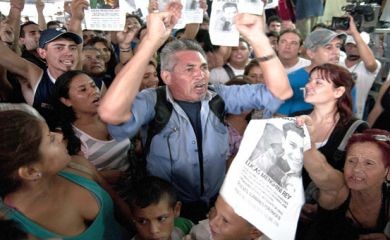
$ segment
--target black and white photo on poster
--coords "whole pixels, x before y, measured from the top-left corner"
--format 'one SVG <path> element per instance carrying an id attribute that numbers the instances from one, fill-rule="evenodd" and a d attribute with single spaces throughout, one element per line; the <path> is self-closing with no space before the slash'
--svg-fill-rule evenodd
<path id="1" fill-rule="evenodd" d="M 270 238 L 277 240 L 285 240 L 294 239 L 298 219 L 301 207 L 304 203 L 304 193 L 301 174 L 303 163 L 303 152 L 310 148 L 310 138 L 306 127 L 298 127 L 295 123 L 295 119 L 275 118 L 263 120 L 252 120 L 245 131 L 240 148 L 229 169 L 220 193 L 228 203 L 232 206 L 236 213 L 243 217 Z"/>

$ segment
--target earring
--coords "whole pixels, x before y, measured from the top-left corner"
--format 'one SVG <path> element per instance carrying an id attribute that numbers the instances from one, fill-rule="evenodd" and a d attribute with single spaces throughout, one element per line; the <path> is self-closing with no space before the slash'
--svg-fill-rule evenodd
<path id="1" fill-rule="evenodd" d="M 40 172 L 38 172 L 35 177 L 34 180 L 35 181 L 39 180 L 42 176 L 42 173 Z"/>

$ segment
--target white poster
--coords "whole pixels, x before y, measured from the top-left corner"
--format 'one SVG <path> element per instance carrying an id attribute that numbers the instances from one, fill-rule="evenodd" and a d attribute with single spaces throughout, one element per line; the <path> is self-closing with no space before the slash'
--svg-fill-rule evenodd
<path id="1" fill-rule="evenodd" d="M 200 6 L 199 0 L 186 0 L 184 6 L 183 4 L 182 18 L 184 18 L 184 21 L 186 24 L 191 23 L 202 23 L 203 21 L 203 10 Z"/>
<path id="2" fill-rule="evenodd" d="M 235 16 L 238 12 L 238 0 L 234 1 L 228 0 L 214 0 L 212 4 L 212 9 L 210 19 L 209 27 L 210 39 L 213 45 L 230 46 L 238 46 L 239 42 L 239 33 L 235 26 L 234 19 Z"/>
<path id="3" fill-rule="evenodd" d="M 276 118 L 263 120 L 251 120 L 246 130 L 238 153 L 230 167 L 220 193 L 238 215 L 244 218 L 273 240 L 294 240 L 296 228 L 301 208 L 304 203 L 304 193 L 301 173 L 303 165 L 303 152 L 310 148 L 310 138 L 306 127 L 297 127 L 294 118 Z"/>
<path id="4" fill-rule="evenodd" d="M 235 26 L 234 18 L 237 13 L 248 13 L 260 15 L 263 13 L 263 2 L 260 0 L 214 0 L 212 3 L 212 9 L 210 19 L 209 30 L 211 43 L 215 45 L 226 46 L 238 46 L 239 42 L 239 33 Z"/>
<path id="5" fill-rule="evenodd" d="M 85 10 L 85 21 L 87 29 L 95 30 L 112 31 L 121 31 L 124 29 L 125 21 L 125 14 L 126 14 L 125 10 L 120 8 L 119 4 L 119 0 L 90 0 L 90 5 L 89 9 Z"/>

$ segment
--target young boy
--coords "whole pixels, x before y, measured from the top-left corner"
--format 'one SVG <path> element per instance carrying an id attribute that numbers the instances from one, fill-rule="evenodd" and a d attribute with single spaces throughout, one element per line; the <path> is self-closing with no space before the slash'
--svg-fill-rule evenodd
<path id="1" fill-rule="evenodd" d="M 151 239 L 172 240 L 179 240 L 191 230 L 193 223 L 189 220 L 178 217 L 180 214 L 181 203 L 177 199 L 176 195 L 170 183 L 157 177 L 148 176 L 142 179 L 136 184 L 134 185 L 129 194 L 127 199 L 132 215 L 133 222 L 136 229 L 137 233 L 131 240 L 147 240 Z"/>

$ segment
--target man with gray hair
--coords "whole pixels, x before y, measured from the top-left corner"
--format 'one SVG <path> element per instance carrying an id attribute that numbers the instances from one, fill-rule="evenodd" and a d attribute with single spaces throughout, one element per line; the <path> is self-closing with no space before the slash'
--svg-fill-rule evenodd
<path id="1" fill-rule="evenodd" d="M 209 88 L 209 72 L 205 53 L 198 44 L 190 40 L 176 40 L 167 44 L 161 52 L 161 77 L 166 86 L 158 89 L 148 89 L 138 92 L 145 69 L 152 56 L 168 37 L 175 22 L 174 11 L 149 14 L 147 32 L 134 56 L 116 77 L 104 97 L 98 110 L 102 119 L 109 124 L 109 130 L 112 136 L 118 139 L 132 137 L 141 130 L 142 140 L 147 149 L 144 153 L 146 161 L 146 169 L 148 174 L 160 177 L 172 183 L 182 203 L 182 215 L 194 221 L 204 219 L 209 207 L 215 200 L 225 175 L 228 149 L 228 130 L 220 116 L 225 112 L 236 114 L 265 106 L 276 110 L 280 105 L 281 101 L 291 96 L 292 92 L 282 65 L 271 47 L 263 30 L 263 20 L 258 16 L 247 14 L 238 14 L 235 19 L 238 29 L 253 47 L 259 59 L 266 85 L 259 84 L 236 86 L 217 85 Z M 165 117 L 168 121 L 148 142 L 147 132 L 152 129 L 150 123 L 165 120 L 157 118 L 161 113 L 157 107 L 161 107 L 161 102 L 165 102 L 167 113 Z M 220 101 L 218 113 L 213 108 L 215 99 Z M 172 2 L 179 5 L 175 9 L 180 11 L 180 3 Z"/>
<path id="2" fill-rule="evenodd" d="M 288 74 L 289 81 L 293 91 L 293 96 L 282 105 L 277 112 L 279 115 L 291 116 L 295 113 L 312 109 L 312 105 L 305 102 L 302 88 L 303 89 L 308 81 L 310 71 L 315 67 L 327 63 L 339 64 L 340 49 L 347 35 L 343 33 L 337 33 L 328 29 L 319 29 L 310 33 L 306 38 L 303 45 L 306 50 L 306 54 L 311 62 L 312 63 L 308 66 L 297 70 Z"/>

